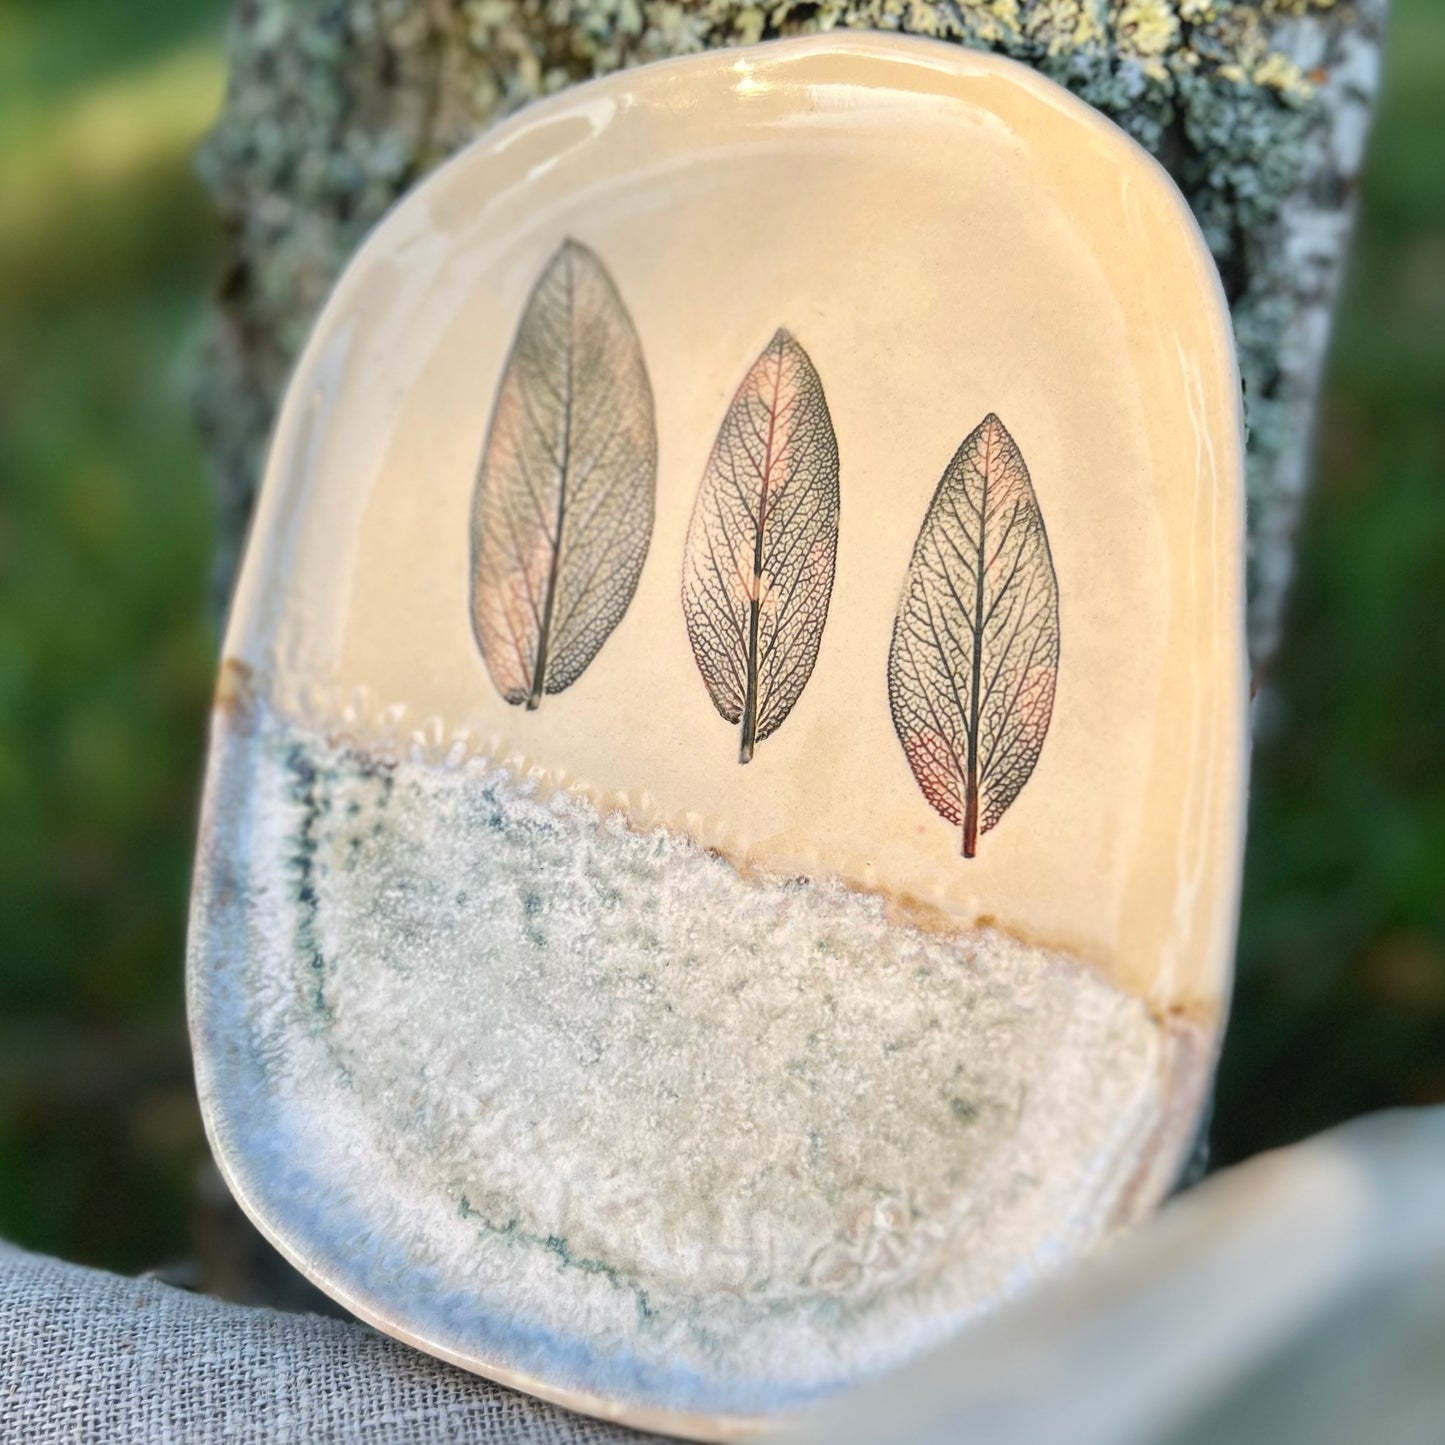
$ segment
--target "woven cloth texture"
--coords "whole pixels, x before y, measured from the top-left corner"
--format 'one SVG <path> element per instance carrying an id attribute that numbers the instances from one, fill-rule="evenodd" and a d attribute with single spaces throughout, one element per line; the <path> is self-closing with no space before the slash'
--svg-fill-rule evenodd
<path id="1" fill-rule="evenodd" d="M 267 1442 L 378 1442 L 418 1445 L 441 1441 L 505 1442 L 509 1445 L 644 1445 L 658 1438 L 577 1416 L 445 1365 L 356 1323 L 222 1303 L 151 1280 L 123 1278 L 28 1253 L 0 1243 L 0 1441 L 39 1445 L 126 1442 Z"/>

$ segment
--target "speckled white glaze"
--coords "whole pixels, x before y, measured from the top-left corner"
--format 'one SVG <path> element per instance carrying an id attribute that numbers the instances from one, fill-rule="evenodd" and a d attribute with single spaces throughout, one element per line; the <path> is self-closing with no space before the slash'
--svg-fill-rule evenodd
<path id="1" fill-rule="evenodd" d="M 1142 1003 L 1071 961 L 987 931 L 960 941 L 889 922 L 881 902 L 838 885 L 742 878 L 730 864 L 663 830 L 641 834 L 562 793 L 546 798 L 480 759 L 454 767 L 335 745 L 262 709 L 214 737 L 211 818 L 195 902 L 211 952 L 194 1022 L 213 1131 L 241 1199 L 360 1313 L 396 1320 L 448 1355 L 494 1361 L 555 1387 L 688 1413 L 763 1415 L 910 1356 L 1033 1274 L 1088 1245 L 1137 1166 L 1137 1144 L 1164 1124 L 1161 1082 L 1198 1041 L 1162 1029 Z"/>

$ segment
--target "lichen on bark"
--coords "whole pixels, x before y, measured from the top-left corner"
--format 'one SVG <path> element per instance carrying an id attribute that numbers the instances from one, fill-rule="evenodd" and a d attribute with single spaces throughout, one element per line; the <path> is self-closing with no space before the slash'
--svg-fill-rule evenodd
<path id="1" fill-rule="evenodd" d="M 711 0 L 239 0 L 230 36 L 231 83 L 225 112 L 200 161 L 228 230 L 230 251 L 199 400 L 221 505 L 217 589 L 228 588 L 272 417 L 291 364 L 335 276 L 365 232 L 409 184 L 496 119 L 544 93 L 639 62 L 780 36 L 850 27 L 906 32 L 1006 54 L 1039 69 L 1105 113 L 1160 159 L 1185 192 L 1219 265 L 1234 318 L 1249 421 L 1251 648 L 1258 664 L 1273 654 L 1303 485 L 1310 419 L 1374 85 L 1384 0 L 820 0 L 780 0 L 770 5 Z"/>

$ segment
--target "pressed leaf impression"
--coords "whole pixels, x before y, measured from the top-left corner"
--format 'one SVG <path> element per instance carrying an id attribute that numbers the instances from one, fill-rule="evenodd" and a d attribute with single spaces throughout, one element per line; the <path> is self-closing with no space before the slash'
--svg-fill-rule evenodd
<path id="1" fill-rule="evenodd" d="M 681 597 L 692 651 L 713 704 L 724 720 L 739 727 L 739 763 L 750 762 L 756 746 L 782 726 L 801 694 L 815 666 L 834 580 L 839 520 L 839 459 L 836 439 L 821 381 L 805 349 L 784 329 L 779 329 L 743 379 L 723 420 L 702 479 L 687 533 Z"/>
<path id="2" fill-rule="evenodd" d="M 889 699 L 894 725 L 917 782 L 932 808 L 962 831 L 962 855 L 974 857 L 979 835 L 995 827 L 1032 775 L 1050 725 L 1060 653 L 1058 586 L 1044 523 L 1027 467 L 1016 443 L 997 416 L 990 414 L 964 441 L 939 481 L 913 550 L 893 630 L 888 667 Z"/>
<path id="3" fill-rule="evenodd" d="M 471 604 L 474 632 L 491 678 L 507 702 L 532 708 L 576 682 L 626 612 L 636 588 L 651 538 L 654 517 L 657 449 L 653 397 L 637 333 L 607 269 L 589 248 L 568 239 L 551 259 L 531 292 L 501 378 L 473 497 Z"/>

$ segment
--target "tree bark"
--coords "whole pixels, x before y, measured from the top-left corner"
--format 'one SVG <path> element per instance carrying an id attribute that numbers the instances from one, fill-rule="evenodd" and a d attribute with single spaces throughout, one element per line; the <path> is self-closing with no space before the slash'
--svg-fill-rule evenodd
<path id="1" fill-rule="evenodd" d="M 1187 195 L 1220 267 L 1233 312 L 1249 422 L 1250 641 L 1257 668 L 1274 653 L 1306 477 L 1311 420 L 1346 243 L 1377 66 L 1385 0 L 780 0 L 771 6 L 712 0 L 239 0 L 230 35 L 231 82 L 226 109 L 201 158 L 202 171 L 228 230 L 229 253 L 197 404 L 219 497 L 217 596 L 229 589 L 276 405 L 295 356 L 337 273 L 367 230 L 407 187 L 491 122 L 541 94 L 644 60 L 836 27 L 876 28 L 937 37 L 1014 56 L 1059 81 L 1118 123 L 1161 160 Z"/>

